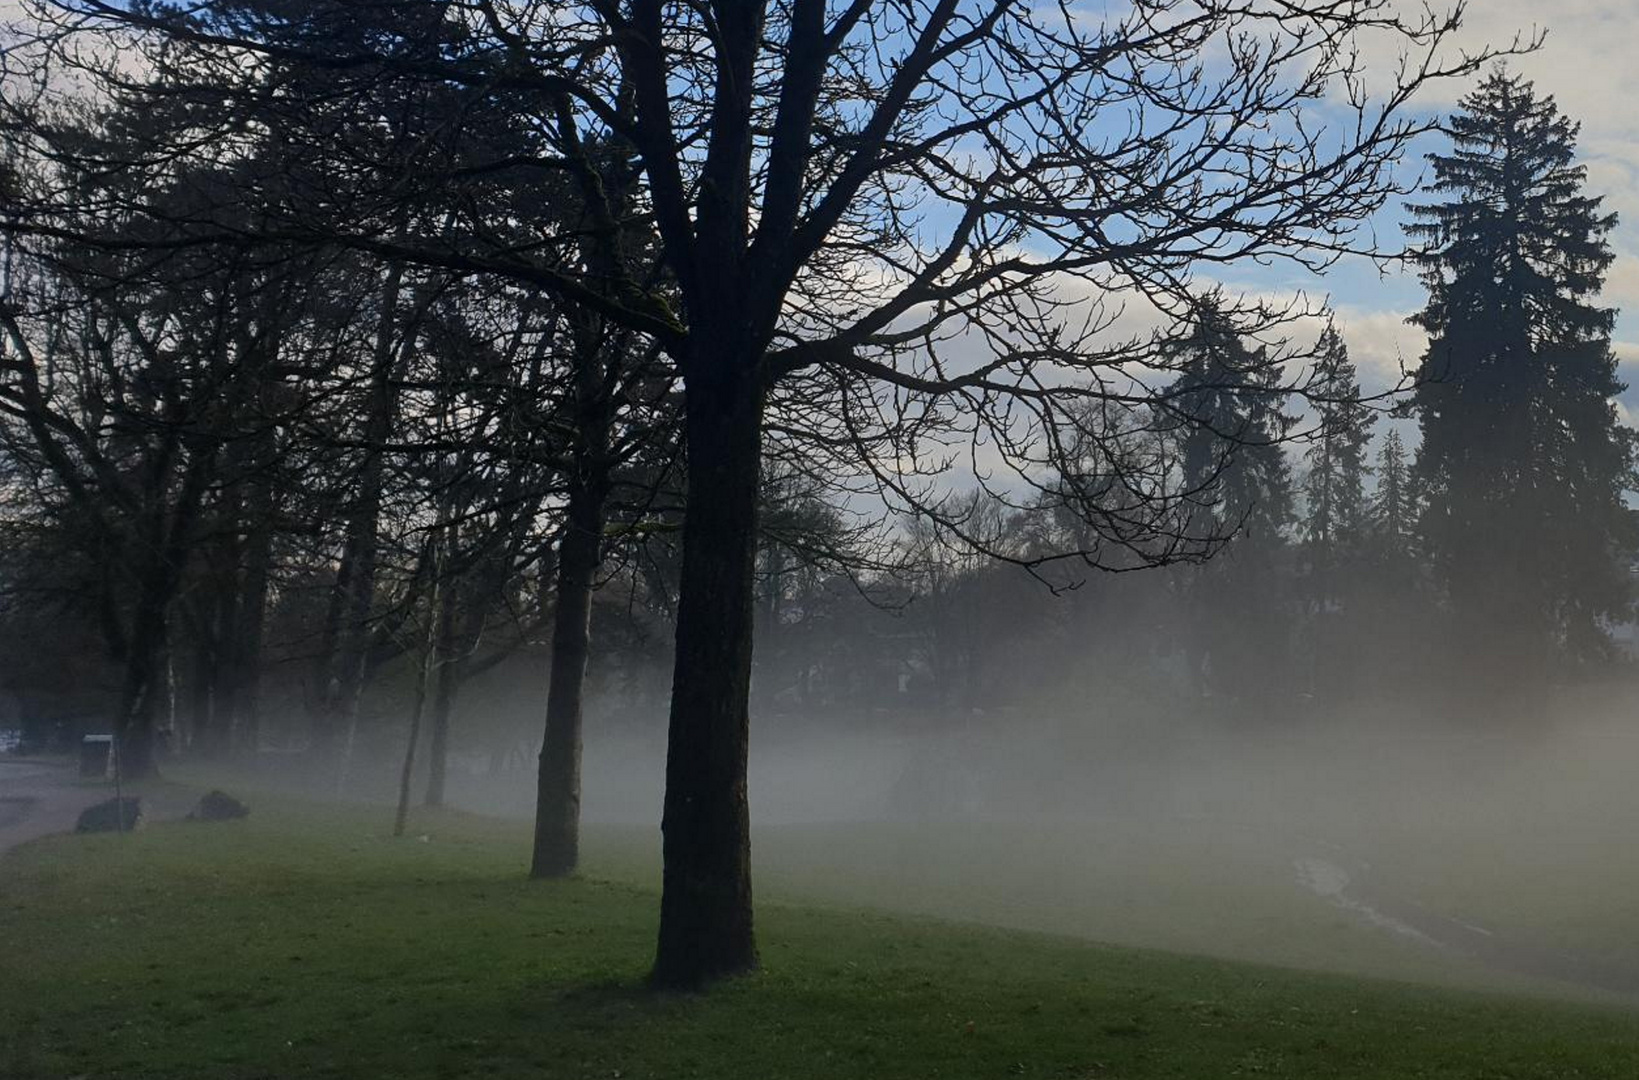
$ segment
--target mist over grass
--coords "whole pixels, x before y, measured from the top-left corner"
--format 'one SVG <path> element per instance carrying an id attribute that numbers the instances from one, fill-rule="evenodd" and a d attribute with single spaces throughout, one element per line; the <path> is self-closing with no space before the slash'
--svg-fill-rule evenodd
<path id="1" fill-rule="evenodd" d="M 1628 975 L 1639 976 L 1639 856 L 1628 834 L 1639 813 L 1639 733 L 1628 720 L 1639 700 L 1629 681 L 1619 679 L 1556 693 L 1541 717 L 1446 717 L 1428 705 L 1368 701 L 1293 717 L 1228 720 L 1211 701 L 1164 715 L 1122 703 L 1052 704 L 911 720 L 884 712 L 846 718 L 770 714 L 754 722 L 750 772 L 755 882 L 761 896 L 869 907 L 1278 965 L 1545 993 L 1627 998 Z M 593 713 L 585 747 L 583 808 L 597 871 L 641 883 L 657 883 L 665 733 L 658 715 L 634 720 Z M 526 822 L 534 810 L 533 748 L 523 743 L 499 770 L 473 747 L 452 757 L 452 805 Z M 392 798 L 391 754 L 376 765 L 360 760 L 348 790 L 383 804 Z M 247 785 L 294 783 L 271 760 Z M 518 715 L 481 718 L 523 732 L 530 724 L 520 700 Z"/>
<path id="2" fill-rule="evenodd" d="M 1179 1080 L 1244 1075 L 1622 1080 L 1639 1067 L 1632 1011 L 1298 972 L 814 905 L 817 870 L 851 854 L 860 876 L 829 875 L 832 897 L 863 887 L 890 858 L 911 858 L 929 833 L 920 827 L 780 826 L 758 833 L 764 970 L 698 996 L 642 992 L 656 922 L 651 833 L 621 826 L 593 827 L 579 878 L 552 882 L 525 881 L 527 826 L 450 811 L 417 812 L 412 835 L 393 839 L 381 807 L 313 803 L 259 792 L 251 818 L 222 825 L 162 823 L 128 837 L 56 837 L 0 856 L 0 934 L 8 943 L 0 1017 L 0 1075 L 27 1077 L 217 1078 L 370 1076 L 709 1077 L 1116 1077 Z M 1076 871 L 1037 864 L 1038 849 L 1007 861 L 998 834 L 979 828 L 962 844 L 1010 869 L 1032 863 L 1035 883 L 1071 886 Z M 1150 880 L 1152 915 L 1159 924 L 1186 902 Z M 1301 938 L 1323 929 L 1288 910 L 1264 912 Z M 1222 880 L 1216 906 L 1227 921 L 1249 894 Z M 990 904 L 1006 891 L 1000 872 L 994 889 L 967 899 Z M 949 892 L 922 900 L 956 906 L 965 901 Z M 1103 841 L 1099 855 L 1121 858 L 1121 844 Z"/>

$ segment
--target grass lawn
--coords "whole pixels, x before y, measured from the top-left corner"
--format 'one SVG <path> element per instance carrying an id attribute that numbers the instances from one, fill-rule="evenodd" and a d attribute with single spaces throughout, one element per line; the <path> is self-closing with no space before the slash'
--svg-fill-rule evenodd
<path id="1" fill-rule="evenodd" d="M 1459 1077 L 1492 1080 L 1639 1076 L 1639 1016 L 1613 1009 L 1430 989 L 1094 945 L 1044 936 L 765 902 L 758 916 L 766 970 L 702 996 L 652 996 L 642 988 L 658 904 L 653 889 L 599 878 L 632 854 L 594 846 L 588 878 L 563 883 L 527 883 L 518 826 L 453 814 L 421 818 L 414 838 L 390 839 L 379 810 L 338 810 L 260 796 L 250 820 L 222 825 L 163 824 L 130 837 L 54 838 L 0 858 L 0 1077 L 604 1077 L 1058 1077 Z"/>

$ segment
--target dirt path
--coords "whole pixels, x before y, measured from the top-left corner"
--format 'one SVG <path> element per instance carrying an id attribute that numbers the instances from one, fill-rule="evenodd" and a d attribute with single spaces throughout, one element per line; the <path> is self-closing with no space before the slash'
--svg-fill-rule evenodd
<path id="1" fill-rule="evenodd" d="M 1368 875 L 1350 873 L 1334 862 L 1306 857 L 1294 862 L 1299 884 L 1370 924 L 1416 941 L 1428 947 L 1468 957 L 1496 969 L 1639 1000 L 1639 968 L 1604 957 L 1571 951 L 1506 936 L 1484 927 L 1430 910 L 1419 903 L 1374 888 Z"/>

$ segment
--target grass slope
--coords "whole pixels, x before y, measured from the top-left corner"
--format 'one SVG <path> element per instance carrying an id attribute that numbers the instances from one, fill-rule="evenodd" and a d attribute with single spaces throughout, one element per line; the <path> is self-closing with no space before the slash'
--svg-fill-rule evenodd
<path id="1" fill-rule="evenodd" d="M 418 838 L 391 840 L 379 811 L 337 810 L 261 797 L 250 820 L 222 825 L 166 824 L 129 837 L 55 838 L 0 858 L 0 1076 L 116 1078 L 457 1077 L 1049 1077 L 1069 1080 L 1262 1076 L 1483 1078 L 1490 1080 L 1639 1076 L 1639 1017 L 1619 1011 L 1443 991 L 1094 945 L 1042 936 L 769 903 L 759 909 L 765 971 L 702 996 L 654 996 L 641 989 L 658 909 L 653 890 L 595 879 L 529 884 L 516 827 L 452 814 L 422 819 Z"/>

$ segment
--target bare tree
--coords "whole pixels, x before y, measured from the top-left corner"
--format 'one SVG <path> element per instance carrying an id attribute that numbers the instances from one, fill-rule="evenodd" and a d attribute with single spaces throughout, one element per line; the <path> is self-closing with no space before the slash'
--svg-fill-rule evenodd
<path id="1" fill-rule="evenodd" d="M 759 473 L 764 437 L 773 427 L 797 432 L 814 454 L 855 458 L 890 500 L 917 507 L 961 537 L 966 525 L 922 480 L 960 453 L 980 475 L 1051 499 L 1074 489 L 1051 478 L 1066 445 L 1101 440 L 1121 462 L 1121 444 L 1150 437 L 1169 405 L 1167 361 L 1144 334 L 1120 334 L 1122 305 L 1187 320 L 1195 304 L 1194 273 L 1248 259 L 1287 259 L 1315 271 L 1355 246 L 1355 232 L 1400 186 L 1393 165 L 1427 123 L 1406 114 L 1415 92 L 1431 80 L 1470 72 L 1483 57 L 1446 54 L 1460 12 L 1403 14 L 1387 0 L 1138 0 L 1107 17 L 1009 0 L 792 0 L 788 3 L 665 4 L 659 0 L 440 4 L 438 30 L 382 35 L 350 52 L 318 47 L 328 18 L 403 5 L 214 5 L 182 11 L 93 0 L 56 0 L 51 10 L 80 39 L 103 32 L 154 34 L 200 58 L 187 85 L 242 85 L 244 69 L 315 55 L 361 88 L 387 79 L 457 88 L 469 103 L 526 109 L 539 139 L 495 164 L 564 171 L 588 140 L 618 140 L 633 148 L 641 212 L 659 239 L 655 256 L 594 273 L 564 255 L 582 239 L 559 219 L 532 221 L 511 201 L 498 218 L 482 201 L 459 196 L 439 228 L 381 229 L 379 207 L 405 196 L 392 185 L 305 225 L 369 251 L 445 267 L 506 274 L 658 344 L 684 377 L 688 508 L 683 542 L 664 825 L 664 892 L 655 982 L 690 987 L 755 966 L 745 775 Z M 1094 499 L 1069 506 L 1087 522 L 1086 563 L 1195 557 L 1211 548 L 1167 476 L 1117 478 L 1119 514 Z M 1237 303 L 1223 313 L 1245 336 L 1274 335 L 1290 310 Z M 1368 35 L 1402 55 L 1371 94 L 1356 46 Z M 621 205 L 593 189 L 588 213 L 618 222 Z M 419 178 L 417 192 L 456 176 Z"/>

